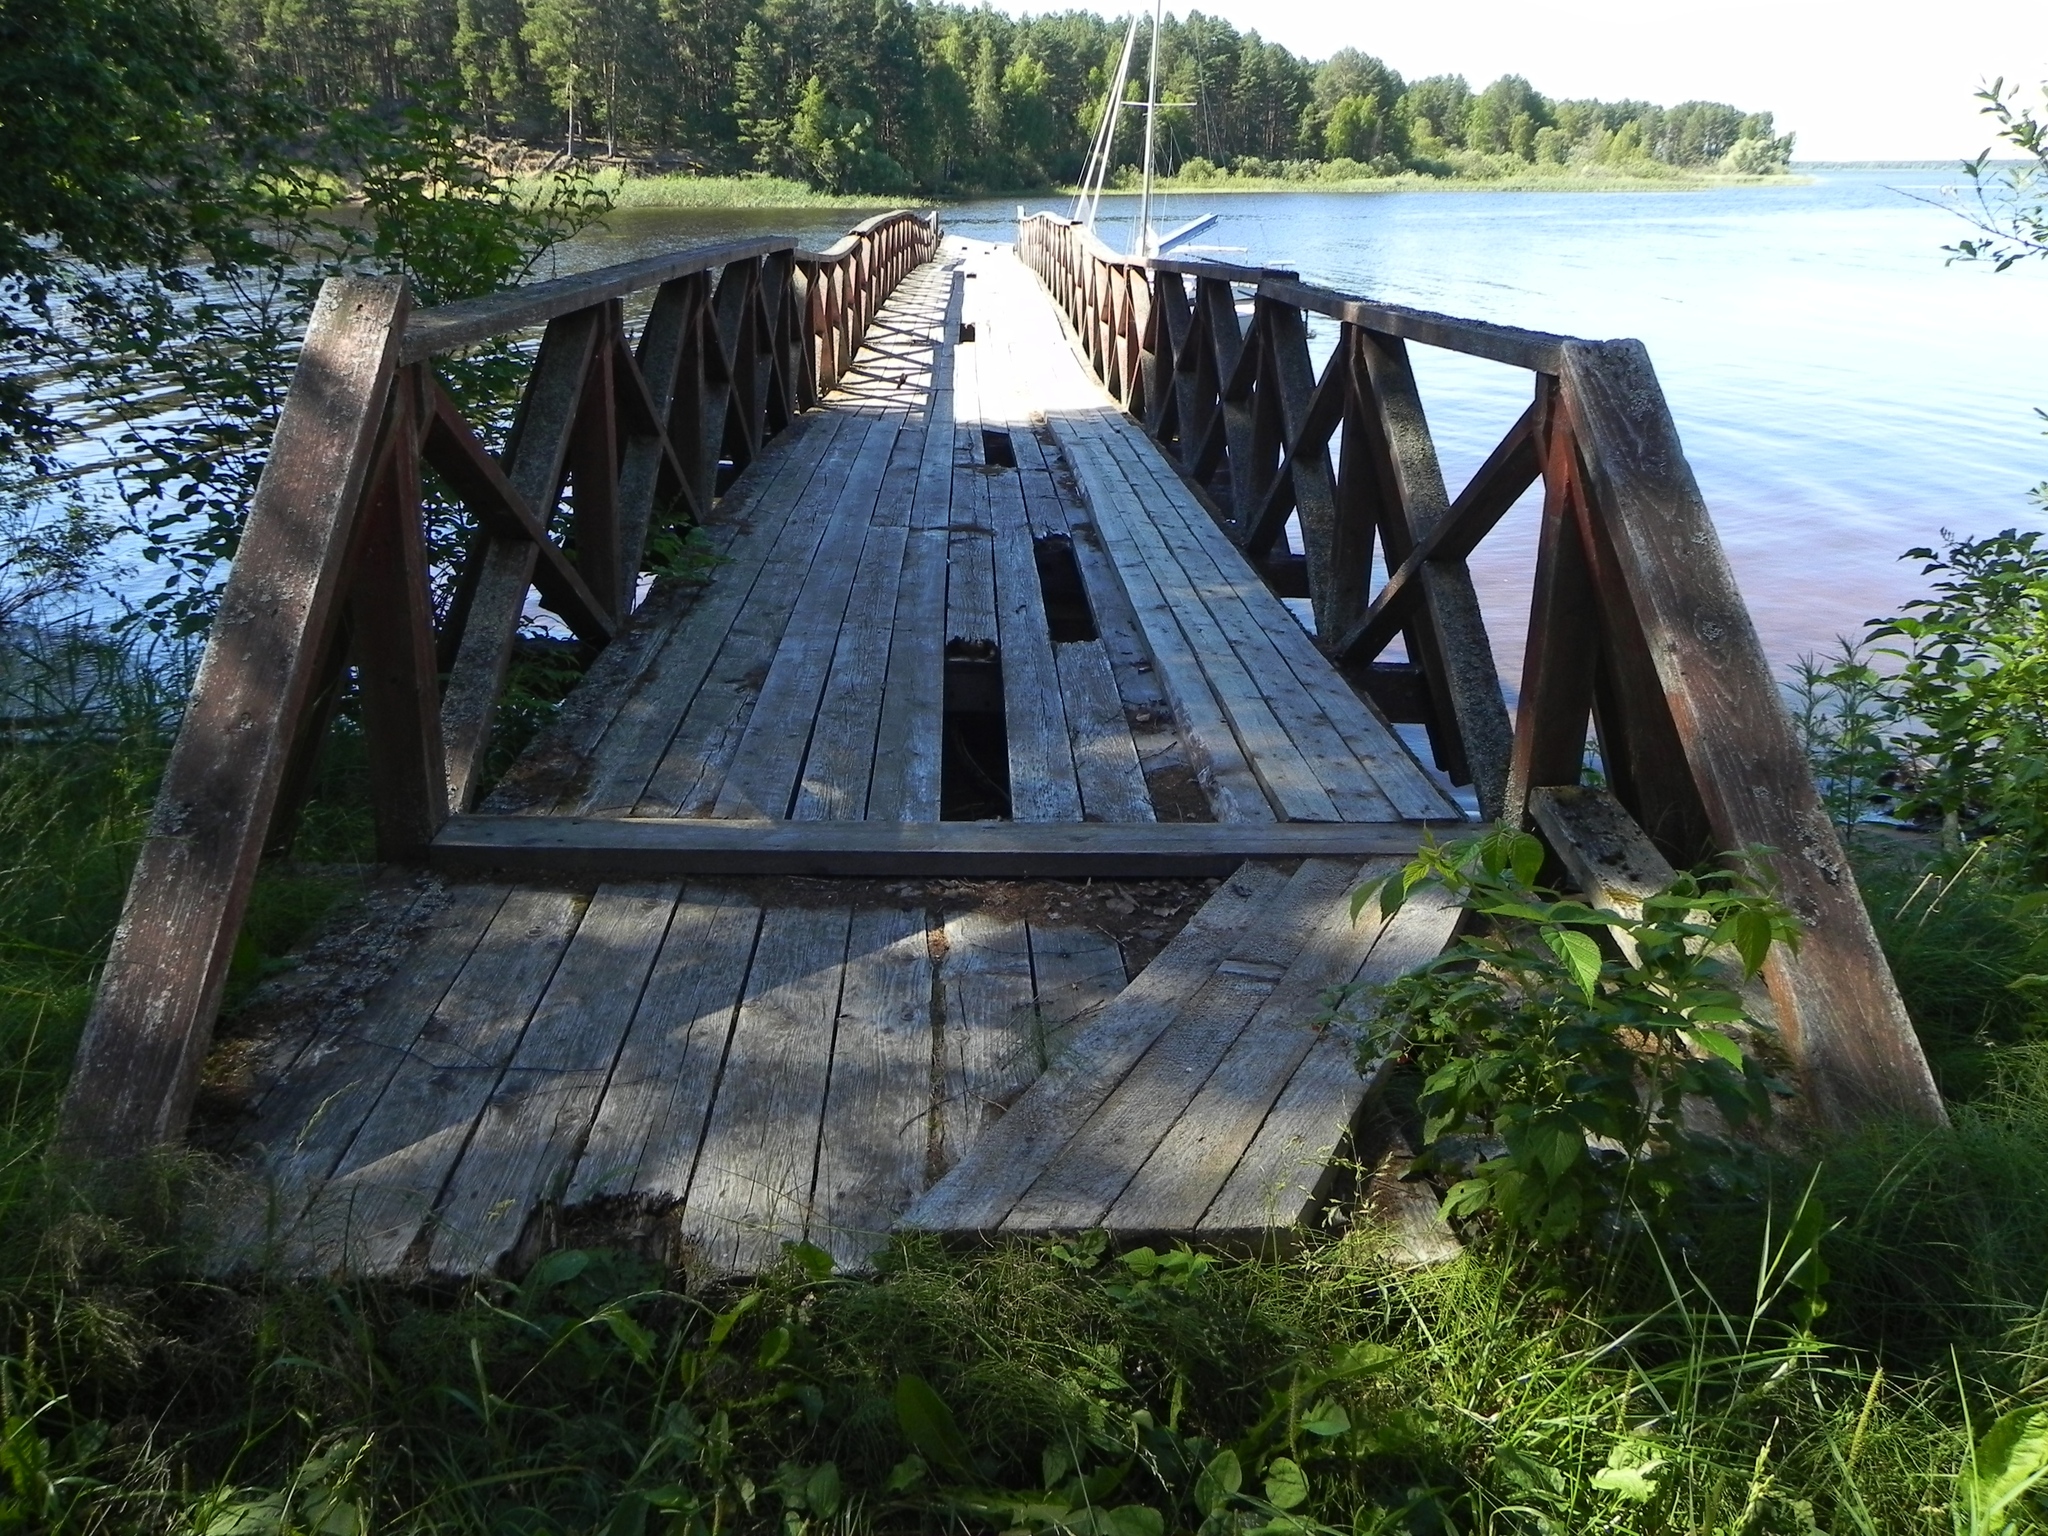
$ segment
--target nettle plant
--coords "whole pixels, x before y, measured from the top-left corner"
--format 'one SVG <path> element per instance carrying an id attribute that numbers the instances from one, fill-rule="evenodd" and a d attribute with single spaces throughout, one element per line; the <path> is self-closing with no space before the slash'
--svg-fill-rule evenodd
<path id="1" fill-rule="evenodd" d="M 1419 885 L 1441 886 L 1470 913 L 1463 936 L 1435 961 L 1388 985 L 1340 996 L 1331 1016 L 1358 1029 L 1361 1069 L 1397 1051 L 1422 1072 L 1423 1170 L 1454 1175 L 1443 1214 L 1467 1221 L 1482 1217 L 1543 1246 L 1569 1245 L 1626 1224 L 1668 1229 L 1691 1194 L 1708 1184 L 1741 1185 L 1749 1160 L 1739 1133 L 1768 1119 L 1774 1096 L 1786 1092 L 1757 1054 L 1766 1029 L 1746 1010 L 1737 986 L 1757 973 L 1774 944 L 1796 943 L 1796 923 L 1746 860 L 1741 869 L 1680 875 L 1632 916 L 1601 910 L 1538 885 L 1545 848 L 1531 835 L 1500 827 L 1477 838 L 1425 846 L 1401 872 L 1353 894 L 1354 917 L 1373 901 L 1389 917 Z"/>

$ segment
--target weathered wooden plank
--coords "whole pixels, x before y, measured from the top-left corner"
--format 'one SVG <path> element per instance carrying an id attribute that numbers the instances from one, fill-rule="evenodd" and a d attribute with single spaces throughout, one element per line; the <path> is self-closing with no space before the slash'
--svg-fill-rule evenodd
<path id="1" fill-rule="evenodd" d="M 897 1218 L 924 1188 L 932 1107 L 931 1076 L 934 1049 L 932 960 L 924 911 L 862 908 L 854 915 L 832 1059 L 808 1238 L 833 1255 L 841 1271 L 866 1268 Z"/>
<path id="2" fill-rule="evenodd" d="M 831 876 L 920 875 L 931 878 L 1157 878 L 1221 876 L 1246 858 L 1359 857 L 1412 852 L 1430 824 L 1422 821 L 1286 823 L 1137 822 L 1133 823 L 843 822 L 633 817 L 492 816 L 475 814 L 450 820 L 429 850 L 437 866 L 462 872 L 500 871 L 530 876 L 652 879 L 693 874 L 761 874 Z"/>
<path id="3" fill-rule="evenodd" d="M 1288 727 L 1299 721 L 1282 722 L 1249 666 L 1176 561 L 1110 444 L 1104 441 L 1103 480 L 1116 479 L 1104 501 L 1115 511 L 1097 506 L 1097 521 L 1106 527 L 1112 516 L 1131 554 L 1118 556 L 1143 562 L 1226 715 L 1248 763 L 1277 812 L 1287 820 L 1336 821 L 1347 817 L 1317 775 L 1316 767 Z"/>
<path id="4" fill-rule="evenodd" d="M 836 525 L 831 515 L 837 503 L 838 478 L 849 470 L 881 423 L 863 414 L 842 431 L 808 483 L 769 560 L 760 569 L 744 604 L 732 617 L 723 634 L 705 636 L 711 660 L 645 785 L 637 805 L 643 812 L 705 814 L 715 805 L 729 763 L 738 749 L 810 569 Z"/>
<path id="5" fill-rule="evenodd" d="M 1103 450 L 1077 418 L 1065 417 L 1056 422 L 1089 502 L 1095 530 L 1101 536 L 1123 590 L 1138 619 L 1157 674 L 1165 690 L 1188 757 L 1221 822 L 1270 820 L 1275 813 L 1165 594 L 1134 543 L 1125 534 L 1126 515 L 1122 506 L 1130 493 Z"/>
<path id="6" fill-rule="evenodd" d="M 1331 1030 L 1314 1037 L 1252 1141 L 1205 1212 L 1197 1230 L 1209 1240 L 1258 1239 L 1274 1229 L 1295 1226 L 1307 1218 L 1327 1188 L 1331 1164 L 1368 1094 L 1379 1086 L 1379 1078 L 1361 1076 L 1355 1057 L 1355 1044 L 1343 1031 Z M 1365 987 L 1386 984 L 1442 953 L 1462 912 L 1440 892 L 1416 891 L 1379 936 L 1353 980 Z M 1262 1049 L 1261 1039 L 1248 1041 L 1248 1052 Z"/>
<path id="7" fill-rule="evenodd" d="M 1188 1099 L 1147 1157 L 1132 1168 L 1130 1181 L 1103 1217 L 1105 1227 L 1126 1232 L 1191 1232 L 1259 1133 L 1273 1105 L 1317 1036 L 1312 1024 L 1327 989 L 1352 981 L 1383 935 L 1376 906 L 1353 919 L 1347 899 L 1326 902 L 1294 962 Z M 1349 870 L 1342 889 L 1384 878 L 1401 866 L 1389 859 Z"/>
<path id="8" fill-rule="evenodd" d="M 894 615 L 898 607 L 918 470 L 928 437 L 923 422 L 906 419 L 898 429 L 836 637 L 831 642 L 830 669 L 823 683 L 808 743 L 792 742 L 787 749 L 802 756 L 790 815 L 797 820 L 859 820 L 865 815 L 878 755 L 878 740 L 892 652 L 900 642 L 892 623 L 874 622 L 878 615 Z M 936 712 L 921 726 L 935 734 L 940 726 Z M 884 754 L 897 748 L 891 741 L 879 749 Z"/>
<path id="9" fill-rule="evenodd" d="M 1083 812 L 1088 820 L 1112 823 L 1150 822 L 1156 818 L 1131 729 L 1103 647 L 1099 640 L 1062 643 L 1053 649 L 1060 695 Z"/>
<path id="10" fill-rule="evenodd" d="M 952 1167 L 1046 1065 L 1046 1042 L 1033 995 L 1028 931 L 1022 921 L 975 911 L 948 916 L 943 923 L 943 956 L 939 972 L 944 1007 L 939 1044 L 941 1099 L 936 1115 L 935 1162 L 940 1169 Z"/>
<path id="11" fill-rule="evenodd" d="M 978 342 L 954 348 L 954 394 L 955 450 L 947 567 L 946 636 L 949 643 L 996 643 L 998 636 L 995 589 L 992 518 L 988 481 L 983 471 L 981 431 L 983 417 L 979 391 L 980 349 Z"/>
<path id="12" fill-rule="evenodd" d="M 458 1275 L 490 1273 L 514 1247 L 537 1206 L 561 1195 L 605 1092 L 616 1057 L 681 893 L 671 885 L 610 885 L 597 889 L 514 1054 L 479 1113 L 468 1141 L 435 1210 L 425 1267 L 431 1273 Z"/>
<path id="13" fill-rule="evenodd" d="M 1254 926 L 1247 929 L 1206 981 L 1055 1154 L 1002 1221 L 1003 1232 L 1073 1231 L 1096 1228 L 1240 1033 L 1294 973 L 1298 956 L 1333 908 L 1343 906 L 1359 867 L 1343 861 L 1307 860 Z M 1335 977 L 1328 966 L 1288 987 L 1283 1009 L 1310 1008 Z"/>
<path id="14" fill-rule="evenodd" d="M 781 1242 L 802 1237 L 808 1219 L 851 921 L 850 909 L 775 909 L 766 911 L 704 1140 L 681 1215 L 681 1234 L 691 1256 L 712 1273 L 757 1273 L 778 1258 Z"/>
<path id="15" fill-rule="evenodd" d="M 1557 372 L 1565 337 L 1496 324 L 1456 318 L 1402 306 L 1356 298 L 1287 278 L 1262 273 L 1257 279 L 1260 296 L 1394 337 L 1403 338 L 1544 373 Z"/>
<path id="16" fill-rule="evenodd" d="M 1334 674 L 1300 628 L 1234 550 L 1226 552 L 1227 567 L 1198 538 L 1142 456 L 1151 454 L 1149 445 L 1133 442 L 1118 445 L 1128 475 L 1139 481 L 1139 495 L 1152 491 L 1158 511 L 1138 541 L 1156 571 L 1167 571 L 1167 585 L 1177 586 L 1181 602 L 1206 614 L 1211 631 L 1221 638 L 1343 820 L 1393 819 L 1399 812 L 1352 744 L 1360 738 L 1379 761 L 1398 767 L 1406 756 L 1390 733 Z M 1295 670 L 1296 663 L 1311 677 L 1324 673 L 1330 686 L 1323 691 L 1352 730 L 1341 731 Z M 1409 763 L 1410 797 L 1433 810 L 1442 810 L 1447 803 Z M 1296 656 L 1288 655 L 1291 636 Z"/>
<path id="17" fill-rule="evenodd" d="M 1129 981 L 1119 943 L 1110 935 L 1098 929 L 1029 923 L 1035 1004 L 1047 1044 L 1047 1061 L 1055 1059 L 1071 1038 L 1124 990 Z"/>
<path id="18" fill-rule="evenodd" d="M 243 536 L 131 881 L 60 1114 L 58 1143 L 74 1156 L 125 1156 L 177 1137 L 188 1116 L 284 768 L 344 579 L 342 567 L 395 366 L 408 303 L 402 282 L 333 278 L 322 288 Z"/>
<path id="19" fill-rule="evenodd" d="M 518 888 L 508 895 L 481 939 L 296 1227 L 286 1235 L 285 1257 L 291 1269 L 387 1275 L 403 1267 L 506 1064 L 513 1057 L 530 1018 L 581 918 L 586 899 L 571 893 Z"/>
<path id="20" fill-rule="evenodd" d="M 957 261 L 947 273 L 942 345 L 935 355 L 925 429 L 891 628 L 892 637 L 866 814 L 873 819 L 930 822 L 939 820 L 947 571 L 956 437 L 954 363 L 964 284 Z"/>
<path id="21" fill-rule="evenodd" d="M 1265 913 L 1287 877 L 1267 863 L 1247 863 L 1229 878 L 1130 985 L 1071 1041 L 1032 1086 L 947 1175 L 934 1185 L 905 1215 L 900 1225 L 913 1230 L 984 1233 L 995 1229 L 1046 1164 L 1215 971 L 1216 966 Z"/>
<path id="22" fill-rule="evenodd" d="M 827 531 L 801 584 L 740 738 L 710 812 L 717 817 L 787 817 L 798 786 L 806 749 L 861 570 L 864 550 L 875 541 L 884 546 L 869 573 L 871 581 L 882 579 L 892 564 L 900 571 L 900 553 L 891 561 L 889 531 L 874 529 L 878 495 L 903 424 L 901 412 L 887 411 L 876 419 L 839 489 Z"/>
<path id="23" fill-rule="evenodd" d="M 1564 350 L 1565 397 L 1585 456 L 1589 492 L 1622 567 L 1651 658 L 1677 722 L 1691 774 L 1722 848 L 1770 847 L 1766 862 L 1805 929 L 1799 950 L 1776 953 L 1765 974 L 1818 1110 L 1831 1123 L 1848 1124 L 1877 1113 L 1901 1113 L 1938 1123 L 1946 1113 L 1798 743 L 1682 449 L 1647 355 L 1638 342 L 1570 344 Z"/>
<path id="24" fill-rule="evenodd" d="M 1342 752 L 1354 759 L 1396 815 L 1430 817 L 1457 814 L 1454 802 L 1421 768 L 1384 719 L 1337 672 L 1289 612 L 1170 473 L 1168 467 L 1150 456 L 1148 446 L 1133 439 L 1127 449 L 1133 469 L 1142 467 L 1160 492 L 1161 529 L 1172 533 L 1171 545 L 1212 610 L 1230 616 L 1235 641 L 1248 656 L 1259 657 L 1268 646 L 1281 666 L 1252 668 L 1276 694 L 1295 686 L 1335 733 Z M 1310 722 L 1304 728 L 1306 740 L 1323 739 L 1323 729 Z M 1370 801 L 1358 814 L 1384 814 Z M 1241 619 L 1223 600 L 1243 610 Z"/>
<path id="25" fill-rule="evenodd" d="M 740 615 L 750 611 L 749 601 L 765 570 L 777 562 L 795 558 L 803 538 L 816 539 L 816 520 L 796 521 L 801 509 L 809 520 L 813 507 L 805 498 L 808 487 L 830 461 L 836 442 L 853 421 L 843 413 L 823 412 L 804 419 L 792 431 L 803 435 L 753 475 L 742 477 L 719 508 L 712 535 L 729 534 L 708 587 L 664 637 L 587 753 L 588 781 L 573 806 L 586 814 L 623 813 L 638 803 L 657 764 L 719 656 L 722 639 Z"/>
<path id="26" fill-rule="evenodd" d="M 1031 536 L 1014 469 L 988 476 L 999 647 L 1001 656 L 1012 816 L 1020 822 L 1080 821 L 1082 799 Z"/>
<path id="27" fill-rule="evenodd" d="M 698 885 L 685 889 L 674 911 L 567 1190 L 565 1205 L 574 1206 L 598 1199 L 634 1195 L 655 1203 L 681 1200 L 688 1188 L 760 925 L 760 910 L 740 893 Z"/>
<path id="28" fill-rule="evenodd" d="M 352 1013 L 346 1013 L 304 1047 L 262 1091 L 254 1122 L 239 1139 L 249 1154 L 255 1186 L 226 1215 L 211 1240 L 218 1270 L 261 1266 L 272 1244 L 297 1223 L 312 1195 L 333 1170 L 389 1082 L 416 1047 L 420 1035 L 506 898 L 504 886 L 456 886 L 405 952 L 404 962 Z"/>

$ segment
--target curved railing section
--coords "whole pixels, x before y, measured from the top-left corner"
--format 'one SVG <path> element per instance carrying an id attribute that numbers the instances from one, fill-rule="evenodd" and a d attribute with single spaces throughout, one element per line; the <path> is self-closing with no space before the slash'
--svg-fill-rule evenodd
<path id="1" fill-rule="evenodd" d="M 1780 1022 L 1823 1115 L 1840 1123 L 1878 1106 L 1941 1118 L 1941 1104 L 1704 503 L 1646 351 L 1638 341 L 1590 341 L 1434 314 L 1301 283 L 1296 273 L 1166 257 L 1147 262 L 1113 253 L 1078 223 L 1041 213 L 1020 222 L 1017 249 L 1070 323 L 1074 340 L 1111 396 L 1142 424 L 1245 554 L 1283 594 L 1310 598 L 1318 644 L 1392 719 L 1427 725 L 1440 766 L 1474 787 L 1486 815 L 1539 825 L 1561 853 L 1574 841 L 1568 821 L 1593 740 L 1603 781 L 1653 858 L 1686 867 L 1726 850 L 1758 849 L 1805 928 L 1804 944 L 1766 973 Z M 1528 372 L 1531 403 L 1457 496 L 1447 489 L 1407 351 L 1412 343 L 1467 353 Z M 1519 693 L 1511 722 L 1465 559 L 1538 481 L 1544 498 Z M 1335 344 L 1318 370 L 1307 340 L 1310 315 L 1336 322 Z M 1288 547 L 1290 519 L 1300 528 L 1302 549 Z M 1383 659 L 1398 639 L 1407 660 Z"/>
<path id="2" fill-rule="evenodd" d="M 274 828 L 290 824 L 348 669 L 355 670 L 381 858 L 416 859 L 450 814 L 476 797 L 495 713 L 530 590 L 592 651 L 607 645 L 632 611 L 649 533 L 698 521 L 734 476 L 839 379 L 895 284 L 938 248 L 937 216 L 898 211 L 868 220 L 820 254 L 780 238 L 701 246 L 414 313 L 404 281 L 337 277 L 322 288 L 133 877 L 64 1105 L 59 1143 L 88 1155 L 128 1154 L 175 1138 L 187 1120 L 258 860 Z M 543 330 L 503 452 L 491 453 L 436 370 L 437 359 L 538 327 Z M 421 495 L 427 470 L 468 515 L 468 540 L 437 616 Z M 652 293 L 636 338 L 627 334 L 625 300 Z"/>

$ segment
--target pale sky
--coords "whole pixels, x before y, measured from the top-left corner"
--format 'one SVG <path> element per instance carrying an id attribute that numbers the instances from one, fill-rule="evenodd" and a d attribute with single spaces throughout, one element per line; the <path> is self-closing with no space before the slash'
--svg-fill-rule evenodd
<path id="1" fill-rule="evenodd" d="M 1965 0 L 1959 4 L 1904 4 L 1897 0 L 1725 0 L 1713 5 L 1654 4 L 1638 0 L 1454 0 L 1450 3 L 1360 3 L 1356 0 L 1204 0 L 1195 7 L 1318 60 L 1347 45 L 1378 55 L 1408 78 L 1462 72 L 1476 89 L 1503 73 L 1520 73 L 1548 97 L 1639 98 L 1667 104 L 1705 98 L 1776 113 L 1779 131 L 1797 131 L 1799 159 L 1962 158 L 1987 147 L 1991 140 L 1971 93 L 1995 76 L 2024 81 L 2037 112 L 2048 71 L 2048 0 Z M 1035 12 L 1075 8 L 1128 15 L 1129 0 L 1028 0 L 1020 8 Z M 1168 0 L 1168 11 L 1184 14 L 1189 5 Z"/>

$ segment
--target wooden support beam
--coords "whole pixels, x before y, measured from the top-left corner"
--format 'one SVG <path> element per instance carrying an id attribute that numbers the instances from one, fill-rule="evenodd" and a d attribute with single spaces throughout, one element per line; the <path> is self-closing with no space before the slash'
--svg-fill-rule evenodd
<path id="1" fill-rule="evenodd" d="M 1247 859 L 1362 858 L 1413 853 L 1430 823 L 1080 823 L 813 821 L 488 816 L 471 814 L 450 819 L 434 842 L 430 854 L 437 867 L 468 873 L 500 872 L 521 877 L 574 876 L 606 879 L 665 879 L 701 874 L 972 879 L 1189 878 L 1228 875 Z"/>
<path id="2" fill-rule="evenodd" d="M 1440 705 L 1439 720 L 1454 723 L 1465 772 L 1452 778 L 1473 783 L 1484 816 L 1497 817 L 1504 798 L 1512 749 L 1512 736 L 1491 647 L 1470 575 L 1462 560 L 1435 559 L 1420 565 L 1425 621 L 1410 627 L 1411 650 L 1429 674 Z M 1405 345 L 1399 338 L 1361 331 L 1359 349 L 1382 430 L 1397 514 L 1382 529 L 1390 559 L 1405 560 L 1449 514 L 1448 497 Z"/>
<path id="3" fill-rule="evenodd" d="M 1763 858 L 1805 931 L 1800 948 L 1772 959 L 1765 974 L 1815 1105 L 1826 1122 L 1842 1126 L 1881 1113 L 1940 1122 L 1946 1113 L 1863 906 L 1855 878 L 1822 806 L 1771 671 L 1689 467 L 1647 354 L 1637 341 L 1565 344 L 1562 377 L 1565 401 L 1582 450 L 1590 498 L 1608 536 L 1641 629 L 1646 656 L 1670 704 L 1687 763 L 1721 848 L 1769 848 Z"/>
<path id="4" fill-rule="evenodd" d="M 1508 432 L 1440 520 L 1399 565 L 1362 615 L 1347 627 L 1339 629 L 1328 653 L 1345 662 L 1370 662 L 1402 633 L 1422 595 L 1421 570 L 1426 562 L 1438 559 L 1465 560 L 1542 471 L 1542 458 L 1536 430 L 1539 408 L 1533 404 Z M 1539 380 L 1539 391 L 1547 387 L 1547 381 Z"/>
<path id="5" fill-rule="evenodd" d="M 169 762 L 62 1107 L 57 1142 L 66 1153 L 95 1157 L 127 1157 L 176 1138 L 188 1116 L 288 753 L 342 592 L 345 559 L 404 332 L 409 301 L 402 281 L 335 277 L 323 286 L 177 740 Z"/>
<path id="6" fill-rule="evenodd" d="M 420 503 L 419 401 L 434 387 L 426 364 L 404 368 L 393 385 L 390 414 L 394 451 L 363 506 L 361 534 L 355 543 L 348 595 L 349 624 L 361 703 L 378 858 L 393 862 L 417 860 L 448 815 L 431 590 Z"/>

